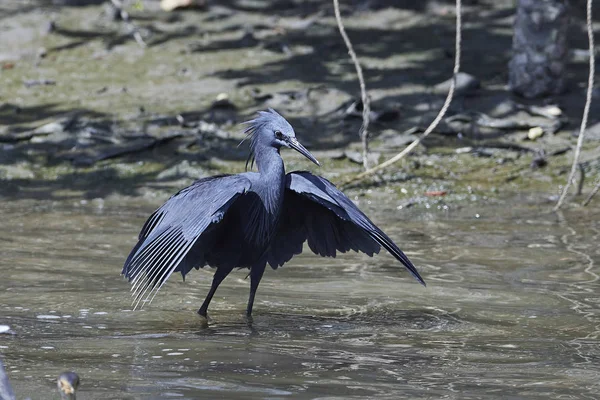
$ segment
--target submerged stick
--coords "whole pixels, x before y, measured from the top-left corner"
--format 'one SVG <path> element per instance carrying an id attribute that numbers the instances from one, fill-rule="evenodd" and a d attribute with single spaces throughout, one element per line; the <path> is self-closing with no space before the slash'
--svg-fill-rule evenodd
<path id="1" fill-rule="evenodd" d="M 585 104 L 576 148 L 570 173 L 557 203 L 554 208 L 555 211 L 561 207 L 565 199 L 578 168 L 578 162 L 582 147 L 592 98 L 592 91 L 594 82 L 595 66 L 595 56 L 594 39 L 592 23 L 592 0 L 587 0 L 587 14 L 586 21 L 590 55 L 589 60 L 589 69 L 588 84 Z"/>
<path id="2" fill-rule="evenodd" d="M 456 28 L 455 51 L 455 56 L 453 73 L 453 77 L 449 91 L 444 103 L 437 116 L 427 128 L 420 138 L 414 141 L 401 152 L 390 159 L 360 174 L 344 183 L 347 184 L 362 180 L 378 171 L 383 169 L 397 162 L 409 153 L 419 144 L 436 128 L 448 109 L 454 94 L 456 83 L 456 76 L 460 69 L 461 39 L 462 20 L 461 19 L 461 0 L 456 0 Z"/>
<path id="3" fill-rule="evenodd" d="M 360 85 L 361 94 L 361 98 L 363 106 L 362 115 L 362 124 L 359 133 L 362 144 L 363 167 L 368 171 L 368 132 L 370 109 L 370 101 L 367 94 L 365 82 L 362 69 L 352 44 L 346 32 L 343 24 L 339 7 L 339 0 L 333 0 L 336 21 L 341 35 L 348 50 L 348 52 L 354 64 Z"/>

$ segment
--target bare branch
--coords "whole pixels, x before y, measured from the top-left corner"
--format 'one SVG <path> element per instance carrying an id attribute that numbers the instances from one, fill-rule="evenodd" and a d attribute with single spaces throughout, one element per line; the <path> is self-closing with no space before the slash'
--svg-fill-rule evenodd
<path id="1" fill-rule="evenodd" d="M 582 206 L 586 206 L 590 203 L 592 199 L 600 190 L 600 181 L 599 181 L 585 200 L 582 204 Z"/>
<path id="2" fill-rule="evenodd" d="M 555 211 L 561 207 L 565 199 L 577 171 L 579 158 L 584 139 L 585 132 L 592 98 L 592 91 L 594 82 L 595 66 L 595 58 L 594 39 L 592 23 L 592 0 L 587 0 L 587 29 L 589 45 L 589 51 L 590 55 L 589 60 L 589 71 L 587 93 L 577 144 L 574 155 L 572 167 L 568 178 L 557 203 L 554 208 Z"/>
<path id="3" fill-rule="evenodd" d="M 358 175 L 344 184 L 346 184 L 359 181 L 374 173 L 387 167 L 397 162 L 413 150 L 417 146 L 435 129 L 444 116 L 448 109 L 454 94 L 456 83 L 456 76 L 460 69 L 461 39 L 462 22 L 461 15 L 461 0 L 456 0 L 456 28 L 455 51 L 455 60 L 453 72 L 453 77 L 448 94 L 442 107 L 438 114 L 419 139 L 415 140 L 402 151 L 390 159 Z"/>
<path id="4" fill-rule="evenodd" d="M 365 82 L 361 66 L 354 50 L 351 42 L 345 30 L 340 13 L 339 0 L 333 0 L 336 21 L 341 35 L 348 50 L 348 52 L 354 64 L 360 85 L 362 104 L 363 104 L 362 117 L 363 121 L 359 133 L 362 142 L 363 164 L 366 171 L 368 168 L 368 132 L 370 109 L 370 101 L 367 94 Z"/>

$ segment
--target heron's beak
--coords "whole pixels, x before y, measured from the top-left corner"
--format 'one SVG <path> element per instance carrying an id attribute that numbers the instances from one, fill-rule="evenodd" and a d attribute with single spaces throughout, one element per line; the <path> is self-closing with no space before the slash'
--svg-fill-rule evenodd
<path id="1" fill-rule="evenodd" d="M 288 141 L 289 146 L 297 151 L 311 161 L 320 167 L 320 163 L 301 143 L 300 144 L 296 138 L 293 138 Z"/>

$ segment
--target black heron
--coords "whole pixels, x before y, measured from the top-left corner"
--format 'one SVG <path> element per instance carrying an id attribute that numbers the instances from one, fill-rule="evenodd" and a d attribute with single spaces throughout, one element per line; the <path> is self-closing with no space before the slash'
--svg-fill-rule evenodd
<path id="1" fill-rule="evenodd" d="M 267 263 L 275 270 L 301 252 L 305 241 L 313 252 L 322 256 L 335 257 L 336 252 L 359 251 L 372 256 L 383 247 L 405 266 L 421 284 L 426 285 L 415 267 L 397 245 L 328 180 L 305 171 L 296 171 L 286 174 L 280 151 L 282 147 L 294 149 L 319 166 L 317 159 L 297 140 L 292 126 L 274 110 L 259 112 L 258 117 L 248 122 L 245 132 L 250 139 L 250 159 L 256 162 L 258 172 L 214 176 L 201 179 L 174 195 L 151 215 L 142 228 L 138 242 L 126 259 L 122 273 L 131 281 L 135 308 L 142 302 L 150 302 L 173 272 L 180 272 L 183 277 L 194 268 L 198 269 L 206 265 L 216 268 L 210 290 L 197 313 L 206 318 L 209 304 L 221 282 L 235 268 L 249 268 L 250 292 L 246 316 L 251 316 L 255 295 Z"/>

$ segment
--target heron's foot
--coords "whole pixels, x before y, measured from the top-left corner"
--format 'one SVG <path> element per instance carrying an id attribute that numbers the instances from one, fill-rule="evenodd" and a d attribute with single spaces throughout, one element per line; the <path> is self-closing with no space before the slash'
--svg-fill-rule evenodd
<path id="1" fill-rule="evenodd" d="M 246 323 L 250 326 L 252 326 L 253 322 L 254 322 L 253 318 L 251 314 L 246 313 L 245 318 Z"/>
<path id="2" fill-rule="evenodd" d="M 207 311 L 201 308 L 198 312 L 197 312 L 200 318 L 200 324 L 202 328 L 207 328 L 209 324 L 208 315 L 207 316 Z"/>
<path id="3" fill-rule="evenodd" d="M 199 317 L 200 324 L 200 328 L 204 329 L 209 327 L 209 321 L 207 317 L 200 315 Z"/>

